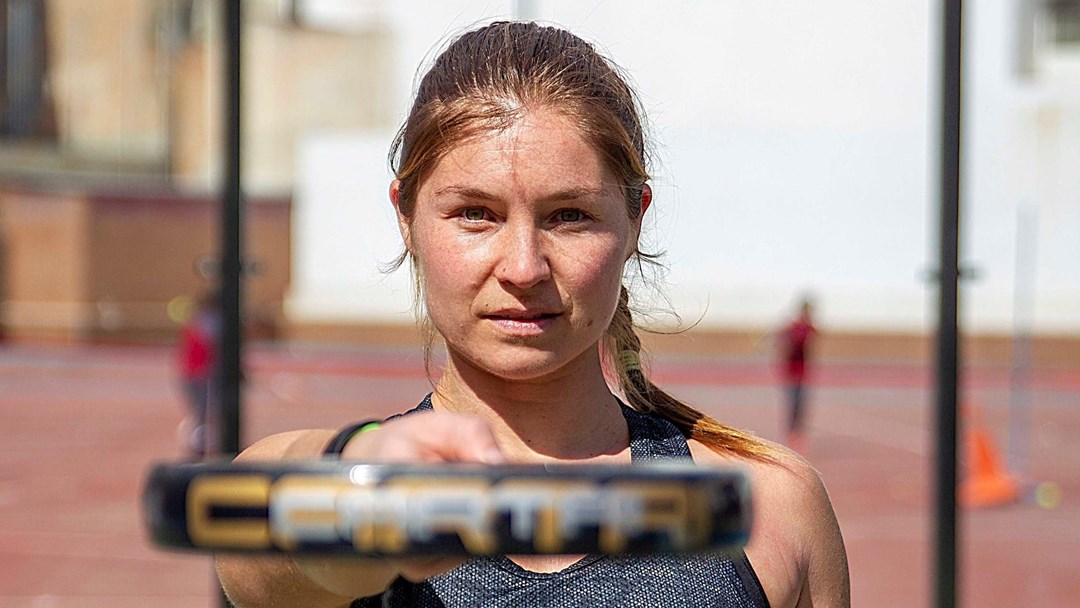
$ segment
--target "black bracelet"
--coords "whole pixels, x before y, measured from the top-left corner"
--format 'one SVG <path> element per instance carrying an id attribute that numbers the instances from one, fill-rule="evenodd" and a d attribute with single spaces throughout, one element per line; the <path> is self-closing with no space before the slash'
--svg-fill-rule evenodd
<path id="1" fill-rule="evenodd" d="M 373 431 L 380 427 L 383 421 L 379 420 L 367 420 L 362 422 L 349 425 L 341 429 L 327 445 L 323 452 L 323 456 L 329 458 L 339 458 L 347 442 L 357 435 L 363 433 Z"/>

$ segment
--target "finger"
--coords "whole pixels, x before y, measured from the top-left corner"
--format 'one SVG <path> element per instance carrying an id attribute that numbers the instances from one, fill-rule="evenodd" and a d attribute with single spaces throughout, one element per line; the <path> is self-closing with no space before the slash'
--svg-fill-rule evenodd
<path id="1" fill-rule="evenodd" d="M 435 412 L 415 415 L 389 422 L 373 432 L 361 434 L 350 441 L 342 452 L 342 458 L 383 462 L 433 462 L 452 461 L 475 462 L 494 464 L 506 461 L 489 426 L 478 417 L 446 412 Z"/>
<path id="2" fill-rule="evenodd" d="M 441 436 L 429 435 L 435 442 L 432 448 L 446 460 L 455 461 L 478 462 L 493 464 L 504 463 L 506 460 L 490 427 L 486 422 L 476 417 L 453 414 L 453 418 L 447 420 L 447 425 L 439 425 L 438 430 Z"/>

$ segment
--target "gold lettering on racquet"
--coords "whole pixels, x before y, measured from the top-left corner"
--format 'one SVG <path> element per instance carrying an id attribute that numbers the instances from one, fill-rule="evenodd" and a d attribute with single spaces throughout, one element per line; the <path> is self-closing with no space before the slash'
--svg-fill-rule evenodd
<path id="1" fill-rule="evenodd" d="M 265 549 L 272 546 L 266 517 L 214 517 L 213 508 L 267 508 L 271 484 L 268 478 L 260 475 L 228 475 L 223 477 L 207 476 L 197 476 L 191 482 L 188 488 L 186 504 L 189 536 L 196 546 L 215 548 Z"/>

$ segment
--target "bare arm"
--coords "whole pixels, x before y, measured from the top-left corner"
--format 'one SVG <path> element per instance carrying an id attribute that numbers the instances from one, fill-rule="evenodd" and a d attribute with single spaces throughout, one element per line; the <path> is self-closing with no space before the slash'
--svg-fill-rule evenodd
<path id="1" fill-rule="evenodd" d="M 850 608 L 850 584 L 847 557 L 839 525 L 824 485 L 816 471 L 812 471 L 806 482 L 805 493 L 803 535 L 803 551 L 806 568 L 804 582 L 797 608 Z"/>
<path id="2" fill-rule="evenodd" d="M 387 560 L 336 557 L 328 558 L 296 558 L 286 555 L 253 556 L 223 553 L 216 558 L 216 567 L 223 589 L 237 608 L 291 607 L 320 608 L 346 607 L 356 598 L 380 594 L 400 575 L 410 580 L 421 580 L 455 567 L 462 560 L 458 558 Z M 355 460 L 413 462 L 466 461 L 499 462 L 502 456 L 488 427 L 477 418 L 442 412 L 410 415 L 387 424 L 374 432 L 358 435 L 345 446 L 342 457 Z M 311 430 L 285 433 L 265 438 L 250 447 L 237 457 L 237 461 L 310 460 L 319 458 L 325 446 L 336 432 L 331 430 Z"/>
<path id="3" fill-rule="evenodd" d="M 333 608 L 350 605 L 352 598 L 380 593 L 391 582 L 395 573 L 384 565 L 376 563 L 357 563 L 344 559 L 305 560 L 302 564 L 288 555 L 265 555 L 221 554 L 216 557 L 216 566 L 219 579 L 228 597 L 238 608 L 283 606 L 303 606 L 313 608 Z M 335 435 L 333 430 L 311 430 L 285 433 L 268 437 L 254 444 L 237 457 L 238 462 L 317 459 L 325 445 Z M 332 579 L 349 577 L 357 585 L 353 588 L 342 588 L 327 580 L 315 580 L 308 571 L 323 572 L 317 579 Z"/>
<path id="4" fill-rule="evenodd" d="M 694 441 L 691 445 L 695 460 L 700 463 L 724 466 L 743 466 L 749 469 L 753 490 L 754 512 L 754 530 L 745 551 L 773 608 L 846 608 L 850 606 L 850 587 L 846 554 L 840 529 L 828 495 L 818 473 L 802 458 L 780 446 L 776 446 L 780 459 L 780 464 L 741 461 L 719 455 Z"/>

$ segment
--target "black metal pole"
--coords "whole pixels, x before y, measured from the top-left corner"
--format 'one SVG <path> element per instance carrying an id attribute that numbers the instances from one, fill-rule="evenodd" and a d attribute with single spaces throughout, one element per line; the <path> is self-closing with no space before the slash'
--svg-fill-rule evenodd
<path id="1" fill-rule="evenodd" d="M 221 337 L 221 372 L 219 448 L 223 457 L 236 456 L 240 447 L 241 366 L 242 238 L 241 143 L 241 11 L 240 0 L 224 0 L 224 91 L 224 160 L 221 229 L 221 306 L 223 323 Z"/>
<path id="2" fill-rule="evenodd" d="M 240 450 L 241 424 L 242 308 L 242 213 L 241 162 L 241 0 L 223 0 L 223 75 L 223 158 L 220 251 L 220 283 L 222 323 L 220 342 L 218 447 L 222 457 L 234 457 Z M 219 607 L 228 608 L 232 606 L 223 591 L 219 591 Z"/>
<path id="3" fill-rule="evenodd" d="M 960 179 L 961 145 L 961 29 L 962 0 L 943 0 L 943 15 L 941 148 L 939 318 L 936 355 L 937 363 L 937 500 L 936 507 L 937 547 L 935 568 L 936 584 L 936 607 L 951 608 L 957 605 L 957 454 L 958 420 L 957 413 L 959 378 L 958 312 Z"/>

